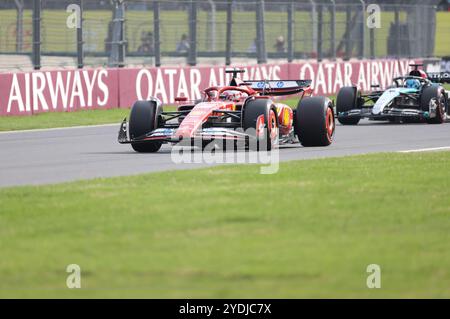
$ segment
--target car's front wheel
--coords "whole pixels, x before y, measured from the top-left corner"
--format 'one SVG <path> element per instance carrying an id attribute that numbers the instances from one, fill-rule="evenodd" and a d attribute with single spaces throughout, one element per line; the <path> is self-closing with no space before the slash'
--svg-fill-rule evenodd
<path id="1" fill-rule="evenodd" d="M 140 137 L 152 131 L 157 128 L 157 103 L 154 101 L 136 101 L 131 109 L 128 126 L 130 137 L 132 140 Z M 131 143 L 132 148 L 137 152 L 147 153 L 151 153 L 156 152 L 161 148 L 162 142 L 160 141 L 147 141 L 143 142 Z"/>
<path id="2" fill-rule="evenodd" d="M 446 116 L 445 115 L 446 110 L 445 109 L 446 99 L 445 101 L 445 96 L 441 87 L 437 86 L 431 86 L 425 88 L 422 93 L 421 100 L 421 109 L 425 112 L 429 112 L 431 106 L 436 107 L 436 116 L 432 118 L 426 118 L 427 123 L 432 124 L 442 124 L 445 120 Z"/>
<path id="3" fill-rule="evenodd" d="M 358 124 L 360 120 L 360 116 L 345 117 L 347 116 L 341 116 L 341 113 L 347 112 L 353 109 L 357 108 L 358 101 L 358 97 L 359 93 L 356 87 L 342 87 L 339 91 L 336 100 L 336 110 L 338 117 L 338 121 L 343 125 L 354 125 Z"/>

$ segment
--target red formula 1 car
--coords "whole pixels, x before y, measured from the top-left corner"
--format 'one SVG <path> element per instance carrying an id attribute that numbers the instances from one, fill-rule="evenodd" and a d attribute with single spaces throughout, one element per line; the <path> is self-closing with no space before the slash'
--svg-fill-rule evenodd
<path id="1" fill-rule="evenodd" d="M 239 144 L 248 149 L 259 150 L 269 150 L 281 144 L 300 142 L 304 146 L 326 146 L 332 143 L 335 127 L 333 105 L 331 100 L 322 96 L 311 97 L 311 80 L 281 80 L 243 81 L 236 76 L 245 70 L 232 69 L 225 72 L 233 75 L 229 85 L 222 87 L 210 87 L 204 90 L 202 99 L 188 104 L 187 98 L 177 98 L 176 101 L 181 102 L 176 111 L 164 112 L 161 101 L 155 97 L 145 101 L 136 101 L 132 107 L 128 122 L 125 118 L 121 125 L 118 138 L 119 143 L 129 143 L 136 152 L 157 152 L 163 143 L 190 145 L 200 145 L 204 147 L 212 142 L 225 145 L 231 140 L 235 147 Z M 286 105 L 275 101 L 273 97 L 299 94 L 299 100 L 296 111 Z"/>

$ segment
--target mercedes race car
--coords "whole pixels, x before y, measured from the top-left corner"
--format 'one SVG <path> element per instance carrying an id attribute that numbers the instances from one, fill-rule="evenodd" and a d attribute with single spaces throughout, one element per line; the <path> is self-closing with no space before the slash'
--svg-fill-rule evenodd
<path id="1" fill-rule="evenodd" d="M 164 112 L 162 102 L 155 97 L 145 101 L 136 101 L 132 107 L 128 121 L 125 118 L 120 127 L 118 139 L 119 143 L 129 143 L 136 152 L 157 152 L 163 143 L 167 143 L 205 147 L 211 143 L 216 143 L 222 146 L 232 144 L 235 149 L 241 146 L 253 150 L 270 150 L 280 144 L 300 142 L 304 146 L 326 146 L 332 143 L 335 129 L 333 103 L 329 98 L 317 96 L 312 98 L 311 80 L 281 80 L 243 81 L 236 76 L 245 70 L 232 69 L 225 72 L 233 74 L 229 85 L 221 87 L 214 86 L 205 89 L 200 100 L 189 102 L 184 96 L 174 99 L 180 103 L 176 111 Z M 283 96 L 296 94 L 300 97 L 296 110 L 276 101 L 275 97 Z"/>
<path id="2" fill-rule="evenodd" d="M 384 90 L 376 89 L 380 86 L 371 86 L 375 89 L 367 94 L 361 94 L 360 90 L 355 86 L 341 88 L 338 93 L 336 101 L 336 110 L 338 121 L 344 125 L 357 125 L 361 118 L 368 118 L 372 120 L 387 120 L 393 122 L 403 122 L 423 120 L 431 124 L 439 124 L 444 122 L 450 112 L 448 97 L 445 90 L 439 83 L 444 83 L 449 82 L 448 76 L 441 74 L 426 74 L 423 70 L 419 70 L 420 64 L 411 65 L 414 69 L 406 76 L 397 77 L 393 79 L 393 85 Z"/>

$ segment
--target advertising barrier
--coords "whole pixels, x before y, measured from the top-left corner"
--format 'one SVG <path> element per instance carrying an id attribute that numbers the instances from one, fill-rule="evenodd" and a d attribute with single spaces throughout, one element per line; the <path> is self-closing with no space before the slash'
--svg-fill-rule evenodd
<path id="1" fill-rule="evenodd" d="M 181 96 L 194 100 L 201 97 L 202 88 L 225 85 L 229 82 L 231 74 L 225 74 L 225 66 L 200 66 L 196 67 L 102 68 L 94 69 L 41 71 L 0 74 L 0 115 L 28 115 L 46 112 L 75 111 L 85 109 L 129 108 L 137 100 L 155 96 L 165 103 L 174 103 L 175 98 Z M 421 61 L 405 59 L 397 60 L 386 59 L 382 60 L 363 60 L 332 62 L 309 62 L 242 66 L 246 71 L 243 75 L 243 79 L 259 80 L 268 79 L 311 79 L 315 95 L 331 95 L 336 93 L 340 87 L 355 84 L 365 91 L 369 91 L 372 84 L 378 84 L 382 87 L 388 86 L 394 77 L 408 73 L 410 63 L 417 63 Z"/>
<path id="2" fill-rule="evenodd" d="M 83 109 L 111 108 L 119 106 L 118 84 L 119 85 L 117 69 L 104 69 L 69 70 L 47 71 L 39 71 L 23 73 L 0 74 L 0 115 L 26 115 L 44 112 L 75 111 Z"/>

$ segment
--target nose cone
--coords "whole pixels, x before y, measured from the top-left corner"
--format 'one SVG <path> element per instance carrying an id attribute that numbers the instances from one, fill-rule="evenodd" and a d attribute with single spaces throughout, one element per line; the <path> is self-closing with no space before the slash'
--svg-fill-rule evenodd
<path id="1" fill-rule="evenodd" d="M 185 139 L 193 137 L 194 133 L 194 130 L 190 127 L 181 127 L 175 132 L 174 136 L 180 139 Z"/>
<path id="2" fill-rule="evenodd" d="M 395 97 L 399 96 L 401 92 L 397 89 L 388 89 L 380 96 L 374 105 L 372 109 L 372 114 L 374 115 L 378 115 L 382 113 L 385 107 L 389 105 Z"/>

